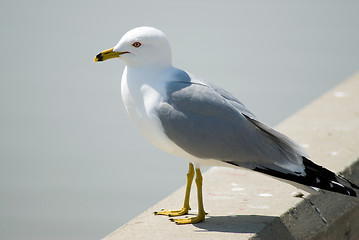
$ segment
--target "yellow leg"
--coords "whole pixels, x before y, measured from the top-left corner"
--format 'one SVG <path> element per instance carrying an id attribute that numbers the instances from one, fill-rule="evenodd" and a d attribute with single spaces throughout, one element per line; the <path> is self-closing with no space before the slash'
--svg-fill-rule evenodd
<path id="1" fill-rule="evenodd" d="M 197 188 L 198 206 L 198 213 L 196 217 L 188 218 L 175 219 L 171 219 L 171 221 L 173 221 L 177 224 L 184 224 L 197 223 L 205 220 L 205 216 L 206 214 L 204 210 L 203 202 L 202 189 L 202 180 L 203 180 L 200 169 L 196 169 L 196 184 Z"/>
<path id="2" fill-rule="evenodd" d="M 160 215 L 175 216 L 179 216 L 187 214 L 190 209 L 189 203 L 191 187 L 193 181 L 194 175 L 194 167 L 192 163 L 189 164 L 189 169 L 187 175 L 187 181 L 185 197 L 184 202 L 182 209 L 178 210 L 165 210 L 158 212 L 154 212 L 155 215 Z"/>

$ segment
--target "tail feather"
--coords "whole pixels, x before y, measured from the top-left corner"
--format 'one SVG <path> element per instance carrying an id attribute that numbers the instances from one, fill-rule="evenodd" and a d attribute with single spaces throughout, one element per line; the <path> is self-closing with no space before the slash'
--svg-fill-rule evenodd
<path id="1" fill-rule="evenodd" d="M 356 197 L 359 187 L 345 178 L 336 174 L 325 168 L 314 163 L 305 157 L 303 157 L 303 163 L 305 167 L 305 176 L 301 175 L 291 174 L 280 172 L 275 170 L 262 168 L 258 168 L 252 169 L 269 175 L 287 180 L 305 185 L 322 189 L 343 194 Z"/>

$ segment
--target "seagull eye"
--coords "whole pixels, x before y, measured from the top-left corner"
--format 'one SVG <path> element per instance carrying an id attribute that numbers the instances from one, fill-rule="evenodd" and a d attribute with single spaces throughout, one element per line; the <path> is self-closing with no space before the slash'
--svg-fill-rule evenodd
<path id="1" fill-rule="evenodd" d="M 142 44 L 139 42 L 134 42 L 132 45 L 132 46 L 137 48 L 141 46 Z"/>

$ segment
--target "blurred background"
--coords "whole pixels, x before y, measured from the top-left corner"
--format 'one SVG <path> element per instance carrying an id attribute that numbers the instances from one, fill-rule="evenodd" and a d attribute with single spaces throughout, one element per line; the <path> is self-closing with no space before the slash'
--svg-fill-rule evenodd
<path id="1" fill-rule="evenodd" d="M 100 239 L 142 212 L 184 184 L 186 179 L 187 162 L 157 150 L 143 139 L 127 117 L 120 94 L 120 80 L 124 64 L 118 59 L 95 64 L 92 59 L 100 51 L 113 47 L 125 32 L 137 26 L 154 26 L 165 32 L 172 46 L 175 65 L 230 91 L 244 103 L 259 119 L 273 126 L 359 70 L 359 1 L 220 1 L 167 1 L 163 0 L 143 1 L 124 0 L 120 1 L 80 1 L 2 0 L 0 11 L 1 38 L 0 79 L 0 239 L 13 240 L 30 239 Z"/>

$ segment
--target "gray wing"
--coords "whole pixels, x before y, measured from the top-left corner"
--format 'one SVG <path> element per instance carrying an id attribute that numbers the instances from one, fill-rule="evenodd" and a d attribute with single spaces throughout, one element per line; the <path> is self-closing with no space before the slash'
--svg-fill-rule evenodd
<path id="1" fill-rule="evenodd" d="M 309 158 L 308 154 L 304 151 L 304 149 L 292 140 L 286 136 L 278 132 L 272 128 L 265 124 L 257 120 L 254 114 L 253 114 L 246 108 L 244 104 L 234 97 L 228 92 L 225 90 L 210 83 L 206 82 L 207 85 L 213 89 L 223 97 L 227 99 L 231 105 L 232 105 L 239 111 L 244 115 L 254 124 L 259 128 L 276 138 L 280 140 L 282 145 L 287 147 L 288 148 L 293 150 L 303 156 Z"/>
<path id="2" fill-rule="evenodd" d="M 243 114 L 251 118 L 252 119 L 256 119 L 255 115 L 248 110 L 242 102 L 241 102 L 232 95 L 232 94 L 225 90 L 211 83 L 201 80 L 202 82 L 210 88 L 217 92 L 219 94 L 224 98 L 239 111 Z"/>
<path id="3" fill-rule="evenodd" d="M 302 162 L 302 152 L 297 149 L 301 149 L 288 138 L 256 120 L 254 116 L 246 109 L 244 105 L 227 92 L 221 89 L 217 88 L 202 81 L 190 79 L 188 75 L 182 73 L 179 81 L 173 81 L 167 85 L 167 97 L 158 109 L 158 115 L 167 136 L 181 148 L 192 155 L 202 159 L 215 159 L 235 165 L 252 169 L 259 168 L 271 169 L 286 173 L 292 173 L 303 174 L 304 168 Z"/>

